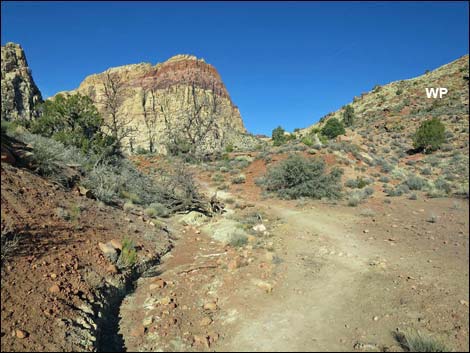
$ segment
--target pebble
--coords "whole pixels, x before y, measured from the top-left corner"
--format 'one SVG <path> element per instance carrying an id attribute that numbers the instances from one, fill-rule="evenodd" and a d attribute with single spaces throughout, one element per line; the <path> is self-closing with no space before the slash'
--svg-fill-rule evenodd
<path id="1" fill-rule="evenodd" d="M 20 329 L 16 329 L 15 332 L 16 337 L 20 339 L 24 339 L 24 338 L 28 337 L 28 333 L 25 331 Z"/>
<path id="2" fill-rule="evenodd" d="M 212 311 L 216 311 L 218 308 L 217 304 L 214 302 L 207 302 L 209 303 L 205 303 L 203 307 L 206 310 Z"/>
<path id="3" fill-rule="evenodd" d="M 204 317 L 200 322 L 200 326 L 204 326 L 202 327 L 208 326 L 212 323 L 212 319 L 208 317 Z"/>

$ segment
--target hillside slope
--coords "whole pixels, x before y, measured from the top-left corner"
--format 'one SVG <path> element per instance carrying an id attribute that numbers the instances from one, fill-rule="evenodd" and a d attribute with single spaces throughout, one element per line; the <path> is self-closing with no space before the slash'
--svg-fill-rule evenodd
<path id="1" fill-rule="evenodd" d="M 397 134 L 404 135 L 413 131 L 420 122 L 431 117 L 439 117 L 444 123 L 449 131 L 455 134 L 454 145 L 462 145 L 468 138 L 469 90 L 468 86 L 469 70 L 469 56 L 466 55 L 437 69 L 415 78 L 393 82 L 383 86 L 376 86 L 372 91 L 356 96 L 350 104 L 354 110 L 356 118 L 353 127 L 358 133 L 364 136 L 372 136 L 379 137 L 385 134 Z M 302 135 L 308 133 L 312 127 L 322 127 L 327 120 L 334 118 L 341 120 L 346 106 L 323 117 L 320 122 L 300 131 Z M 448 88 L 448 92 L 442 99 L 426 98 L 426 88 L 436 88 L 443 87 Z"/>

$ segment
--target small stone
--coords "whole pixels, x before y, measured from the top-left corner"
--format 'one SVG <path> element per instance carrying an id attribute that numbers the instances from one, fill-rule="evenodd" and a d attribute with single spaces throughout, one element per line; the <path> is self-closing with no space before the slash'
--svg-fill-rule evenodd
<path id="1" fill-rule="evenodd" d="M 254 226 L 253 227 L 252 229 L 257 232 L 262 233 L 266 231 L 266 228 L 264 224 L 258 224 Z"/>
<path id="2" fill-rule="evenodd" d="M 107 259 L 113 263 L 114 263 L 117 261 L 118 255 L 116 249 L 111 245 L 109 243 L 105 244 L 101 242 L 100 241 L 98 245 L 103 254 Z"/>
<path id="3" fill-rule="evenodd" d="M 268 293 L 272 292 L 273 288 L 273 287 L 270 283 L 262 281 L 259 281 L 257 284 L 257 286 L 261 289 L 262 289 L 267 293 Z"/>
<path id="4" fill-rule="evenodd" d="M 374 316 L 373 319 L 374 321 L 378 321 L 379 319 L 379 317 L 378 316 Z"/>
<path id="5" fill-rule="evenodd" d="M 469 305 L 468 301 L 462 300 L 458 301 L 460 302 L 460 304 L 465 306 L 468 307 Z"/>
<path id="6" fill-rule="evenodd" d="M 24 339 L 24 338 L 28 337 L 29 334 L 25 331 L 20 329 L 16 329 L 15 332 L 16 337 L 20 339 Z"/>
<path id="7" fill-rule="evenodd" d="M 207 302 L 209 303 L 205 303 L 203 307 L 206 310 L 212 311 L 216 311 L 218 308 L 217 304 L 214 302 Z"/>
<path id="8" fill-rule="evenodd" d="M 116 239 L 112 239 L 109 243 L 113 248 L 121 251 L 122 249 L 122 245 L 121 241 L 120 241 Z"/>
<path id="9" fill-rule="evenodd" d="M 200 326 L 205 327 L 205 326 L 209 326 L 212 322 L 212 319 L 208 317 L 204 317 L 200 322 Z"/>
<path id="10" fill-rule="evenodd" d="M 51 279 L 56 279 L 57 278 L 57 274 L 53 273 L 50 274 Z"/>
<path id="11" fill-rule="evenodd" d="M 367 229 L 363 230 L 363 233 L 367 233 L 371 232 Z"/>
<path id="12" fill-rule="evenodd" d="M 56 284 L 55 284 L 49 288 L 49 292 L 56 294 L 60 292 L 60 287 Z"/>
<path id="13" fill-rule="evenodd" d="M 167 297 L 163 297 L 165 298 L 161 298 L 159 301 L 159 303 L 163 305 L 167 305 L 171 303 L 171 298 Z"/>

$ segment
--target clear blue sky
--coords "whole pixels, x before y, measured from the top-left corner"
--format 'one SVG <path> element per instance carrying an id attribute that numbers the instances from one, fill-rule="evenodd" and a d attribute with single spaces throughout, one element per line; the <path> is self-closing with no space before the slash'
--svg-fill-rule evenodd
<path id="1" fill-rule="evenodd" d="M 467 2 L 415 2 L 402 3 L 370 2 L 285 2 L 263 3 L 233 2 L 217 3 L 87 2 L 55 3 L 2 2 L 1 43 L 12 41 L 21 44 L 25 50 L 35 80 L 45 98 L 59 91 L 76 88 L 87 75 L 103 71 L 109 67 L 140 62 L 161 62 L 176 54 L 187 53 L 202 57 L 217 68 L 234 101 L 239 107 L 249 132 L 269 134 L 278 124 L 289 130 L 310 125 L 326 114 L 339 108 L 352 100 L 353 96 L 369 90 L 375 85 L 420 75 L 427 69 L 434 69 L 468 53 L 469 25 Z"/>

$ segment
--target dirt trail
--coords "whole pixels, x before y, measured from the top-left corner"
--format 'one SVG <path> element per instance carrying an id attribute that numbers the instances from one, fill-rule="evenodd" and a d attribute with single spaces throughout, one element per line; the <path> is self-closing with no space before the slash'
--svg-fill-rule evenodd
<path id="1" fill-rule="evenodd" d="M 368 269 L 364 259 L 372 253 L 358 244 L 352 233 L 347 231 L 350 220 L 345 217 L 339 221 L 338 215 L 328 216 L 318 211 L 298 211 L 283 207 L 270 207 L 270 211 L 285 222 L 284 231 L 282 236 L 285 246 L 281 255 L 286 265 L 280 284 L 269 298 L 263 298 L 254 302 L 248 315 L 239 325 L 240 330 L 220 347 L 223 350 L 259 351 L 344 350 L 345 346 L 337 338 L 347 335 L 346 324 L 357 315 L 353 302 L 356 298 L 362 274 Z"/>
<path id="2" fill-rule="evenodd" d="M 121 329 L 128 349 L 149 350 L 273 351 L 348 351 L 352 349 L 377 351 L 381 350 L 402 351 L 391 334 L 398 328 L 411 327 L 458 336 L 463 347 L 468 343 L 465 323 L 468 323 L 468 309 L 462 309 L 458 299 L 468 298 L 468 286 L 456 284 L 469 273 L 462 269 L 469 258 L 464 247 L 463 252 L 451 260 L 427 239 L 423 240 L 420 235 L 413 237 L 405 231 L 396 232 L 390 239 L 390 222 L 397 218 L 389 217 L 371 235 L 365 226 L 376 227 L 378 220 L 364 220 L 349 207 L 324 204 L 319 202 L 300 208 L 288 201 L 250 201 L 252 209 L 263 213 L 268 217 L 264 221 L 272 234 L 272 250 L 279 261 L 265 261 L 266 249 L 249 247 L 237 250 L 219 243 L 196 227 L 186 227 L 173 252 L 161 267 L 162 278 L 170 283 L 165 293 L 148 289 L 153 280 L 143 279 L 134 294 L 121 309 L 122 320 Z M 146 306 L 152 297 L 162 298 L 166 295 L 172 296 L 173 309 L 169 316 L 167 309 L 153 314 L 172 317 L 170 325 L 165 320 L 157 327 L 135 334 L 135 323 L 144 320 L 148 313 Z M 449 274 L 441 283 L 432 281 L 443 265 L 447 267 Z M 217 311 L 209 312 L 201 308 L 207 300 L 217 302 Z M 236 257 L 242 259 L 243 265 L 227 269 L 227 262 Z M 260 280 L 274 287 L 266 293 L 257 286 Z M 202 265 L 207 267 L 181 276 L 181 270 L 197 268 Z M 468 237 L 461 230 L 458 235 L 468 247 Z M 433 257 L 432 266 L 426 266 L 423 259 Z M 209 318 L 210 324 L 199 324 L 204 318 Z M 409 241 L 420 241 L 419 245 L 410 246 Z M 424 242 L 433 246 L 432 251 L 423 246 Z M 461 251 L 453 248 L 442 248 L 446 251 Z M 221 193 L 226 198 L 234 197 L 228 193 Z M 208 185 L 202 184 L 207 191 L 212 191 Z"/>

